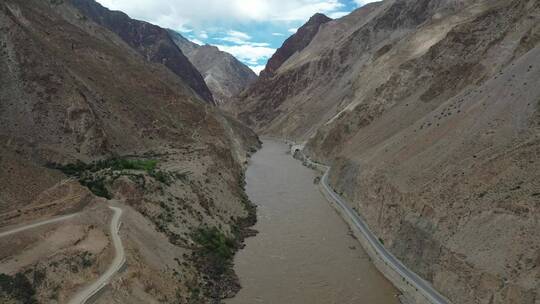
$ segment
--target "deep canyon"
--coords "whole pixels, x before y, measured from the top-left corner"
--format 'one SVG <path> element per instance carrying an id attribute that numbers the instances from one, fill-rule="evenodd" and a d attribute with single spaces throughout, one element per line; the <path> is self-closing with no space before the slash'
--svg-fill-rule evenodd
<path id="1" fill-rule="evenodd" d="M 392 285 L 353 230 L 320 191 L 320 173 L 301 165 L 281 141 L 260 138 L 287 139 L 299 145 L 302 155 L 329 167 L 328 185 L 363 219 L 380 243 L 407 267 L 454 304 L 540 304 L 540 5 L 539 0 L 386 0 L 357 6 L 333 19 L 320 13 L 302 19 L 304 25 L 289 31 L 258 77 L 243 61 L 215 46 L 189 40 L 182 33 L 108 9 L 94 0 L 1 0 L 0 9 L 0 303 L 85 303 L 89 297 L 96 303 L 253 304 L 351 303 L 392 304 L 403 298 L 414 304 L 426 304 L 426 300 L 414 296 L 419 290 Z M 243 32 L 224 31 L 236 35 L 229 50 L 267 48 L 267 42 L 256 42 Z"/>

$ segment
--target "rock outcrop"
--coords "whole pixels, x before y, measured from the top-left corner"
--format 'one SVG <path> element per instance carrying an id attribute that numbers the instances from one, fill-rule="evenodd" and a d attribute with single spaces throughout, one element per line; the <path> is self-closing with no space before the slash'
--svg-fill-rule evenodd
<path id="1" fill-rule="evenodd" d="M 426 0 L 389 0 L 364 6 L 351 14 L 323 25 L 307 47 L 287 59 L 271 77 L 254 85 L 238 98 L 233 105 L 238 116 L 264 134 L 307 141 L 306 152 L 316 159 L 332 165 L 330 180 L 334 188 L 353 204 L 388 248 L 408 266 L 431 283 L 454 303 L 536 303 L 540 293 L 540 282 L 538 261 L 540 246 L 539 230 L 540 148 L 540 88 L 535 85 L 540 79 L 540 3 L 536 1 Z"/>
<path id="2" fill-rule="evenodd" d="M 205 81 L 212 93 L 217 104 L 223 104 L 229 101 L 232 97 L 237 95 L 257 79 L 257 75 L 247 66 L 230 54 L 226 52 L 220 51 L 217 47 L 209 45 L 199 45 L 190 41 L 175 31 L 169 30 L 169 33 L 174 41 L 202 75 Z"/>

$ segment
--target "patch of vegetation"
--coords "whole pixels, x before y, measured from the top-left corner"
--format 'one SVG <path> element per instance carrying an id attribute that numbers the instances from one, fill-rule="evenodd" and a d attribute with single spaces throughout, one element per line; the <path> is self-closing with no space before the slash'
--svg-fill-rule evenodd
<path id="1" fill-rule="evenodd" d="M 105 184 L 105 178 L 103 177 L 97 177 L 91 176 L 89 177 L 80 179 L 80 183 L 85 186 L 93 193 L 97 196 L 102 197 L 107 199 L 111 199 L 112 197 L 111 193 L 110 193 Z"/>
<path id="2" fill-rule="evenodd" d="M 226 269 L 232 265 L 232 259 L 236 248 L 234 240 L 226 236 L 216 228 L 212 227 L 213 228 L 201 228 L 195 231 L 192 236 L 193 241 L 200 246 L 199 254 L 203 256 L 206 261 L 210 263 L 210 267 L 218 274 L 222 274 Z"/>
<path id="3" fill-rule="evenodd" d="M 192 233 L 191 238 L 198 246 L 191 254 L 191 259 L 194 263 L 197 269 L 201 274 L 203 281 L 197 284 L 204 296 L 210 298 L 212 303 L 221 303 L 221 299 L 236 293 L 241 288 L 232 267 L 234 253 L 240 248 L 241 244 L 238 240 L 227 236 L 217 228 L 213 228 L 201 228 Z M 201 295 L 197 292 L 194 292 L 195 299 Z M 197 301 L 188 303 L 199 303 Z"/>
<path id="4" fill-rule="evenodd" d="M 93 173 L 108 169 L 115 171 L 128 170 L 137 170 L 149 172 L 155 170 L 158 162 L 157 160 L 131 159 L 120 157 L 115 157 L 109 159 L 101 160 L 87 164 L 81 161 L 73 164 L 62 165 L 58 164 L 53 164 L 49 166 L 59 170 L 67 175 L 80 177 L 83 173 L 89 172 Z"/>
<path id="5" fill-rule="evenodd" d="M 59 164 L 49 164 L 48 167 L 62 171 L 66 175 L 77 178 L 81 184 L 85 186 L 97 196 L 111 200 L 112 196 L 107 187 L 107 183 L 111 180 L 114 180 L 120 176 L 125 175 L 132 175 L 122 171 L 129 170 L 144 171 L 157 180 L 168 185 L 170 184 L 171 180 L 168 173 L 156 170 L 158 161 L 151 159 L 134 159 L 122 157 L 115 157 L 109 159 L 101 160 L 87 164 L 81 161 L 75 163 L 63 165 Z M 113 173 L 118 171 L 122 173 Z"/>
<path id="6" fill-rule="evenodd" d="M 189 296 L 188 303 L 200 303 L 204 300 L 201 297 L 201 292 L 200 288 L 196 288 L 196 287 L 194 288 L 190 288 L 189 291 Z"/>
<path id="7" fill-rule="evenodd" d="M 140 170 L 150 172 L 156 168 L 158 161 L 156 160 L 137 160 L 119 159 L 115 159 L 115 160 L 114 164 L 113 162 L 111 168 L 118 170 Z"/>
<path id="8" fill-rule="evenodd" d="M 172 183 L 172 178 L 171 173 L 159 170 L 154 170 L 149 173 L 150 175 L 151 176 L 158 181 L 164 184 L 169 185 Z"/>
<path id="9" fill-rule="evenodd" d="M 235 222 L 232 227 L 232 232 L 234 233 L 236 241 L 240 244 L 245 238 L 250 236 L 254 236 L 257 232 L 249 227 L 251 227 L 255 225 L 257 221 L 257 214 L 256 216 L 257 209 L 256 205 L 252 203 L 244 192 L 241 197 L 241 202 L 247 212 L 247 216 L 241 218 L 237 218 Z"/>
<path id="10" fill-rule="evenodd" d="M 83 268 L 87 268 L 92 266 L 94 264 L 95 260 L 93 257 L 92 253 L 88 252 L 90 251 L 86 251 L 82 253 L 81 258 L 82 259 L 82 263 L 81 263 Z"/>
<path id="11" fill-rule="evenodd" d="M 241 191 L 241 202 L 245 209 L 247 214 L 242 217 L 231 217 L 230 221 L 231 229 L 231 236 L 226 235 L 216 227 L 199 229 L 192 233 L 191 238 L 199 246 L 191 253 L 191 258 L 199 272 L 203 275 L 204 281 L 199 286 L 205 297 L 211 298 L 213 303 L 218 303 L 220 299 L 226 298 L 239 291 L 240 287 L 238 279 L 233 270 L 233 259 L 235 252 L 243 246 L 244 239 L 249 236 L 255 235 L 256 231 L 251 228 L 256 222 L 256 207 L 249 199 L 245 193 L 245 191 Z M 238 180 L 238 185 L 240 189 L 244 190 L 245 186 L 245 179 L 241 173 Z M 196 292 L 191 295 L 199 296 L 200 295 Z M 196 302 L 187 302 L 190 303 L 198 303 Z"/>
<path id="12" fill-rule="evenodd" d="M 13 299 L 21 303 L 26 304 L 33 304 L 38 303 L 35 297 L 36 292 L 33 286 L 26 276 L 22 273 L 17 273 L 16 275 L 12 276 L 4 274 L 0 274 L 0 298 L 4 297 Z"/>

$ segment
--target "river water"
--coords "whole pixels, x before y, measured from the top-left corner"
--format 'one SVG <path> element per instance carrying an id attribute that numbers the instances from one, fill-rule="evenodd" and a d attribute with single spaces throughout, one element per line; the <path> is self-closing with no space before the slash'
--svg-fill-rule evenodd
<path id="1" fill-rule="evenodd" d="M 246 173 L 247 192 L 251 200 L 258 205 L 258 222 L 255 228 L 259 231 L 258 236 L 246 239 L 246 247 L 235 256 L 235 271 L 239 276 L 242 288 L 235 298 L 227 300 L 226 304 L 254 304 L 258 303 L 279 304 L 398 304 L 397 291 L 374 267 L 358 242 L 350 236 L 348 226 L 328 203 L 313 182 L 315 173 L 287 154 L 288 146 L 280 142 L 266 140 L 261 151 L 255 154 Z"/>

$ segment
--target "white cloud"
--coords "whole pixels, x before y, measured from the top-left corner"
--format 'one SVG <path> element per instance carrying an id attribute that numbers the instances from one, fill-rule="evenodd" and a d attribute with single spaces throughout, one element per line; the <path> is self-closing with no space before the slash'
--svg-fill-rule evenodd
<path id="1" fill-rule="evenodd" d="M 251 36 L 245 33 L 238 31 L 232 30 L 230 30 L 226 32 L 226 36 L 221 38 L 215 38 L 222 41 L 230 42 L 234 44 L 241 45 L 248 45 L 256 47 L 265 47 L 269 46 L 269 44 L 264 42 L 255 42 L 249 41 L 253 38 Z"/>
<path id="2" fill-rule="evenodd" d="M 226 36 L 221 38 L 216 38 L 219 40 L 229 42 L 236 44 L 244 44 L 246 41 L 236 37 L 229 36 Z"/>
<path id="3" fill-rule="evenodd" d="M 330 13 L 338 10 L 345 6 L 338 0 L 232 0 L 230 2 L 223 1 L 225 6 L 229 3 L 232 9 L 238 13 L 240 18 L 243 18 L 260 21 L 305 21 L 314 14 L 318 12 L 323 13 Z"/>
<path id="4" fill-rule="evenodd" d="M 249 65 L 255 70 L 260 70 L 260 65 L 274 54 L 275 50 L 266 40 L 269 36 L 289 36 L 284 29 L 302 24 L 314 14 L 318 12 L 330 15 L 341 14 L 345 9 L 344 0 L 200 0 L 96 0 L 110 9 L 123 11 L 133 18 L 143 20 L 166 28 L 170 28 L 184 33 L 193 41 L 198 44 L 204 44 L 204 42 L 219 42 L 217 46 L 222 50 L 230 53 Z M 266 34 L 260 32 L 261 29 L 267 29 L 269 24 L 270 32 Z M 256 28 L 262 23 L 266 23 L 264 28 Z M 227 29 L 241 29 L 249 33 Z M 291 33 L 296 32 L 297 28 L 290 28 Z M 253 26 L 254 31 L 249 30 Z M 268 39 L 268 42 L 276 40 Z"/>
<path id="5" fill-rule="evenodd" d="M 196 44 L 200 45 L 204 45 L 205 43 L 202 41 L 198 39 L 194 38 L 188 38 L 190 41 Z"/>
<path id="6" fill-rule="evenodd" d="M 202 31 L 198 33 L 198 36 L 202 39 L 208 39 L 208 35 L 206 31 Z"/>
<path id="7" fill-rule="evenodd" d="M 246 62 L 252 66 L 256 66 L 262 60 L 266 60 L 274 54 L 276 50 L 272 48 L 264 46 L 257 46 L 246 44 L 242 45 L 235 45 L 231 46 L 225 45 L 215 45 L 221 50 L 227 52 L 231 54 L 240 60 Z"/>
<path id="8" fill-rule="evenodd" d="M 354 0 L 354 1 L 359 7 L 369 3 L 383 1 L 381 0 Z"/>
<path id="9" fill-rule="evenodd" d="M 296 28 L 291 28 L 287 30 L 289 31 L 288 32 L 292 33 L 296 33 L 298 29 Z"/>
<path id="10" fill-rule="evenodd" d="M 337 11 L 345 6 L 338 0 L 333 0 L 319 1 L 315 0 L 309 1 L 310 0 L 301 1 L 295 1 L 290 1 L 289 5 L 283 3 L 281 8 L 276 7 L 276 11 L 270 13 L 270 19 L 274 20 L 289 21 L 293 21 L 306 20 L 310 18 L 313 14 L 318 12 L 323 13 L 329 14 L 333 12 Z M 300 2 L 302 2 L 302 5 L 298 5 Z M 275 1 L 278 2 L 283 2 L 281 1 Z"/>
<path id="11" fill-rule="evenodd" d="M 269 45 L 271 44 L 267 43 L 262 42 L 264 43 L 253 42 L 249 42 L 251 43 L 247 43 L 250 45 L 260 47 L 266 47 L 271 46 Z"/>
<path id="12" fill-rule="evenodd" d="M 337 19 L 349 14 L 351 12 L 343 11 L 337 11 L 339 12 L 335 12 L 328 15 L 328 17 L 329 17 L 333 19 Z"/>
<path id="13" fill-rule="evenodd" d="M 206 29 L 210 26 L 219 26 L 223 27 L 235 23 L 241 23 L 251 21 L 268 21 L 272 22 L 287 21 L 304 21 L 317 12 L 329 14 L 339 11 L 345 6 L 338 0 L 232 0 L 228 1 L 218 0 L 97 0 L 102 4 L 110 9 L 121 10 L 134 18 L 141 19 L 161 26 L 178 30 L 191 28 Z M 369 1 L 362 1 L 354 0 L 358 2 L 371 2 Z"/>
<path id="14" fill-rule="evenodd" d="M 241 40 L 250 40 L 251 38 L 251 36 L 245 33 L 238 31 L 233 30 L 229 30 L 227 33 L 230 37 L 234 37 L 237 38 Z"/>
<path id="15" fill-rule="evenodd" d="M 248 67 L 252 69 L 257 75 L 260 75 L 260 72 L 265 69 L 265 65 L 249 65 Z"/>
<path id="16" fill-rule="evenodd" d="M 183 33 L 188 34 L 193 32 L 193 29 L 188 28 L 183 26 L 183 25 L 180 26 L 175 29 L 178 33 L 179 32 Z"/>

